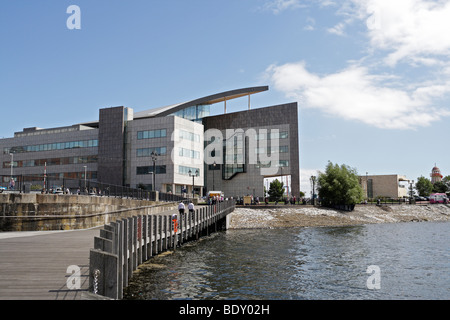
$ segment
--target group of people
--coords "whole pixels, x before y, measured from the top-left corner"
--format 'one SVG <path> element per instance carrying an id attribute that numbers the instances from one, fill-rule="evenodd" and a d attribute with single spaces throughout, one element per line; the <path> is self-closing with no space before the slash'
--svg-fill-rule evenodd
<path id="1" fill-rule="evenodd" d="M 185 204 L 182 202 L 180 202 L 178 206 L 178 210 L 180 214 L 181 215 L 185 213 Z M 188 209 L 190 213 L 193 213 L 195 208 L 194 207 L 194 203 L 193 205 L 192 200 L 188 205 Z"/>

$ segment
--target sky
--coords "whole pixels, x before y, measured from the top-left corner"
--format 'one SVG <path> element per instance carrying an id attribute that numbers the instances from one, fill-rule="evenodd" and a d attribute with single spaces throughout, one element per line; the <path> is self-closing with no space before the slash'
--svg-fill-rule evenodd
<path id="1" fill-rule="evenodd" d="M 0 4 L 0 97 L 1 115 L 0 138 L 12 137 L 15 132 L 27 127 L 50 128 L 97 120 L 99 108 L 118 106 L 132 107 L 136 112 L 191 100 L 219 92 L 267 84 L 270 90 L 251 96 L 252 109 L 298 101 L 301 189 L 308 194 L 311 188 L 309 178 L 324 170 L 328 162 L 348 165 L 360 174 L 400 174 L 414 180 L 421 176 L 428 177 L 435 163 L 444 176 L 450 175 L 450 36 L 450 0 L 217 0 L 2 0 Z M 227 113 L 247 109 L 247 97 L 227 102 Z M 212 114 L 223 113 L 223 104 L 212 106 Z M 71 9 L 74 4 L 80 11 Z"/>

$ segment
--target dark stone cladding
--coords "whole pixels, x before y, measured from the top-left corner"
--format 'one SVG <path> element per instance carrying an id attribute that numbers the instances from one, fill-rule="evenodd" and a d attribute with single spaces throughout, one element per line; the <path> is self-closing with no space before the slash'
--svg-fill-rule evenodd
<path id="1" fill-rule="evenodd" d="M 123 184 L 124 160 L 124 129 L 125 131 L 124 107 L 115 107 L 111 108 L 100 109 L 99 118 L 98 167 L 98 181 L 105 183 L 122 186 Z"/>
<path id="2" fill-rule="evenodd" d="M 291 174 L 291 189 L 294 195 L 298 197 L 300 189 L 299 172 L 299 153 L 298 122 L 298 103 L 290 103 L 261 108 L 254 109 L 214 116 L 206 117 L 203 120 L 204 130 L 213 129 L 225 130 L 226 129 L 252 128 L 268 126 L 289 125 L 289 151 L 290 155 L 289 172 L 283 170 L 283 174 Z"/>

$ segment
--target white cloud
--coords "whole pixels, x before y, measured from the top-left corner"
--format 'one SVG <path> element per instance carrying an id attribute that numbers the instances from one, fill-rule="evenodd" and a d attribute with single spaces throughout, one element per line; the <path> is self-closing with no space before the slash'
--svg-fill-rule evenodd
<path id="1" fill-rule="evenodd" d="M 311 31 L 315 30 L 315 23 L 316 23 L 314 18 L 310 17 L 309 16 L 306 20 L 307 24 L 308 23 L 303 29 L 307 31 Z"/>
<path id="2" fill-rule="evenodd" d="M 285 10 L 298 8 L 306 6 L 302 4 L 300 0 L 272 0 L 267 2 L 266 2 L 263 8 L 266 10 L 272 11 L 274 14 L 278 14 Z"/>
<path id="3" fill-rule="evenodd" d="M 384 61 L 387 65 L 394 66 L 401 61 L 412 63 L 422 62 L 428 65 L 435 63 L 435 58 L 450 55 L 450 38 L 447 33 L 450 28 L 450 0 L 444 0 L 432 1 L 428 0 L 348 0 L 346 7 L 346 14 L 365 21 L 371 46 L 375 49 L 384 51 L 388 53 Z"/>
<path id="4" fill-rule="evenodd" d="M 433 122 L 450 115 L 450 110 L 432 106 L 435 98 L 441 98 L 450 92 L 450 83 L 436 84 L 429 84 L 407 90 L 382 85 L 392 77 L 387 76 L 371 75 L 366 67 L 360 66 L 351 66 L 337 73 L 321 76 L 312 73 L 307 70 L 304 62 L 282 64 L 281 66 L 273 65 L 267 68 L 266 72 L 275 89 L 281 91 L 287 96 L 298 100 L 301 107 L 317 109 L 326 114 L 343 119 L 361 122 L 376 127 L 386 129 L 413 129 L 424 126 L 428 126 Z"/>
<path id="5" fill-rule="evenodd" d="M 344 31 L 346 24 L 343 22 L 341 22 L 339 23 L 333 27 L 332 28 L 328 28 L 327 31 L 330 33 L 335 34 L 340 36 L 344 35 Z"/>

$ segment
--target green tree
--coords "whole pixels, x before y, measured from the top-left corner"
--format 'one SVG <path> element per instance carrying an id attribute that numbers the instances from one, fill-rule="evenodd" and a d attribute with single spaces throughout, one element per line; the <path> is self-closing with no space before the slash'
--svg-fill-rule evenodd
<path id="1" fill-rule="evenodd" d="M 448 191 L 448 188 L 445 182 L 441 181 L 437 182 L 435 182 L 432 187 L 432 191 L 436 193 L 444 193 Z"/>
<path id="2" fill-rule="evenodd" d="M 329 161 L 325 171 L 325 173 L 320 173 L 318 179 L 318 193 L 323 205 L 327 206 L 342 205 L 352 205 L 360 202 L 363 198 L 363 191 L 361 185 L 360 187 L 357 171 L 344 164 L 340 166 Z"/>
<path id="3" fill-rule="evenodd" d="M 282 197 L 284 192 L 283 185 L 284 184 L 277 179 L 276 179 L 270 183 L 268 194 L 269 194 L 269 200 L 272 201 L 277 201 L 281 200 Z"/>
<path id="4" fill-rule="evenodd" d="M 418 192 L 419 196 L 429 196 L 431 193 L 433 189 L 433 185 L 430 180 L 422 176 L 418 178 L 416 183 L 415 185 L 416 189 Z"/>

